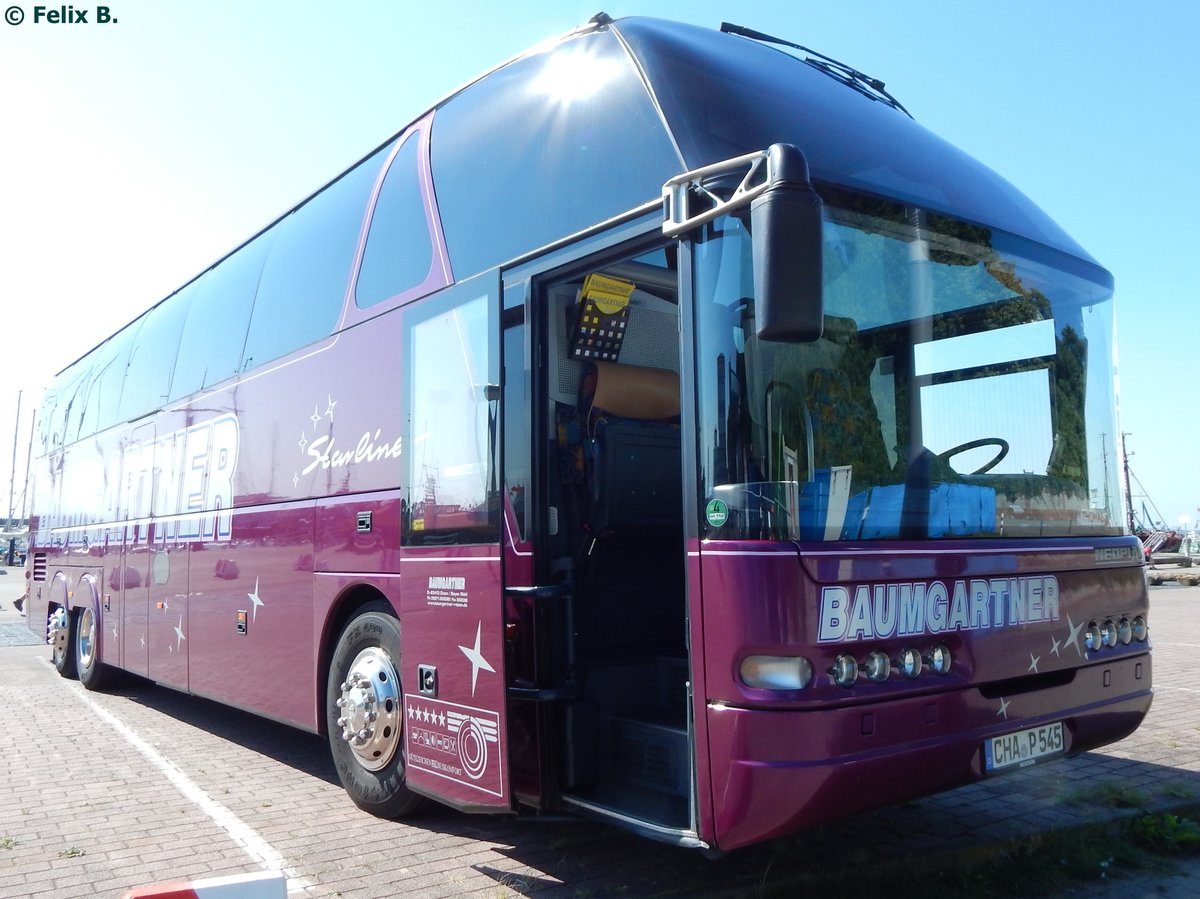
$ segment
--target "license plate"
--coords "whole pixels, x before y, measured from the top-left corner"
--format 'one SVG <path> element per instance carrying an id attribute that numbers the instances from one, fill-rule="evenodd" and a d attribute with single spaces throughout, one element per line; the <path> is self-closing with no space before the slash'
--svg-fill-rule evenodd
<path id="1" fill-rule="evenodd" d="M 984 742 L 985 769 L 990 772 L 1031 765 L 1041 758 L 1062 753 L 1065 747 L 1062 722 L 1056 722 L 992 738 Z"/>

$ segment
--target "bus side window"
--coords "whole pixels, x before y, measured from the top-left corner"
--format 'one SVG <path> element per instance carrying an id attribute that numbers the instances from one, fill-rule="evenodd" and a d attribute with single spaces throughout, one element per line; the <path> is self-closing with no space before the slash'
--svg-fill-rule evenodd
<path id="1" fill-rule="evenodd" d="M 361 308 L 369 308 L 426 282 L 433 266 L 433 242 L 420 186 L 418 155 L 421 144 L 419 132 L 414 131 L 405 141 L 390 165 L 372 213 L 370 227 L 355 290 L 356 303 Z"/>
<path id="2" fill-rule="evenodd" d="M 162 406 L 167 400 L 183 327 L 196 286 L 195 280 L 150 310 L 143 316 L 137 339 L 129 359 L 118 411 L 118 420 L 127 421 L 137 418 Z"/>
<path id="3" fill-rule="evenodd" d="M 391 147 L 385 147 L 274 226 L 274 236 L 257 289 L 240 370 L 247 371 L 332 334 L 342 312 L 351 269 L 365 211 L 379 168 Z"/>
<path id="4" fill-rule="evenodd" d="M 267 231 L 209 271 L 200 279 L 183 330 L 169 398 L 174 400 L 218 383 L 236 374 L 240 366 L 255 290 L 274 231 Z"/>

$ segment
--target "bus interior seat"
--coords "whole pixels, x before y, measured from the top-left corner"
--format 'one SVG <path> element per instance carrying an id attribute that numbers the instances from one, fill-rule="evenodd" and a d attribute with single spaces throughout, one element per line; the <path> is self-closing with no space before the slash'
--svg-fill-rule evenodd
<path id="1" fill-rule="evenodd" d="M 589 364 L 580 385 L 580 418 L 586 428 L 585 450 L 589 458 L 590 524 L 593 537 L 620 529 L 678 529 L 682 513 L 679 414 L 679 378 L 674 371 L 599 361 Z"/>

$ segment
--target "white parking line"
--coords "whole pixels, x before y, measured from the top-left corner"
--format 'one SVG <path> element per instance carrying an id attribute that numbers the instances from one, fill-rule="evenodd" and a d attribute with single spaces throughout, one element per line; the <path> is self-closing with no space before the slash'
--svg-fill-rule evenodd
<path id="1" fill-rule="evenodd" d="M 155 748 L 147 742 L 116 716 L 96 703 L 80 684 L 70 684 L 76 696 L 98 717 L 109 725 L 167 778 L 183 796 L 196 805 L 233 839 L 251 859 L 267 870 L 282 871 L 288 879 L 288 894 L 306 892 L 313 886 L 287 866 L 285 858 L 254 830 L 231 811 L 215 800 Z"/>

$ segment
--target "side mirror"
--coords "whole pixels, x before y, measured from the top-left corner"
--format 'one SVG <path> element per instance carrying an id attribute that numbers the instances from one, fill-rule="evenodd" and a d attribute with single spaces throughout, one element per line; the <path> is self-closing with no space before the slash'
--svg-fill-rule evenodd
<path id="1" fill-rule="evenodd" d="M 758 336 L 766 341 L 809 342 L 819 339 L 823 332 L 822 218 L 823 202 L 811 185 L 807 161 L 799 149 L 789 144 L 774 144 L 768 150 L 767 169 L 769 182 L 766 190 L 751 203 L 751 226 L 754 262 L 755 322 Z"/>

